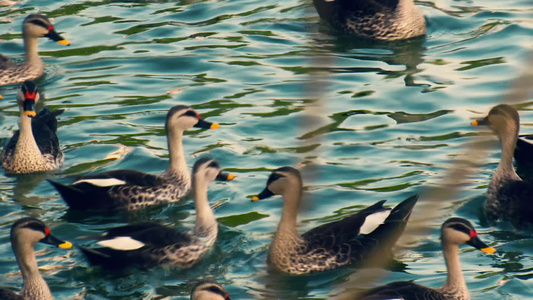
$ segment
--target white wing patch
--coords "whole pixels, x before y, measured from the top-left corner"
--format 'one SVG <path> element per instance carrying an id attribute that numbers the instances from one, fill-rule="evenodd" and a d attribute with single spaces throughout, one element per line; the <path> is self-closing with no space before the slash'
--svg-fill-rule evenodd
<path id="1" fill-rule="evenodd" d="M 117 250 L 135 250 L 143 247 L 145 244 L 130 237 L 127 237 L 124 236 L 120 237 L 115 237 L 114 239 L 99 241 L 97 244 L 105 247 Z"/>
<path id="2" fill-rule="evenodd" d="M 367 216 L 363 224 L 360 229 L 360 234 L 368 234 L 374 231 L 379 225 L 383 224 L 386 218 L 390 215 L 391 211 L 389 208 L 388 210 L 380 211 Z"/>
<path id="3" fill-rule="evenodd" d="M 521 137 L 520 139 L 525 142 L 529 144 L 533 145 L 533 139 Z"/>
<path id="4" fill-rule="evenodd" d="M 108 178 L 106 179 L 86 179 L 78 180 L 72 184 L 87 183 L 97 186 L 104 187 L 106 187 L 118 185 L 123 185 L 127 183 L 125 181 L 114 178 Z"/>

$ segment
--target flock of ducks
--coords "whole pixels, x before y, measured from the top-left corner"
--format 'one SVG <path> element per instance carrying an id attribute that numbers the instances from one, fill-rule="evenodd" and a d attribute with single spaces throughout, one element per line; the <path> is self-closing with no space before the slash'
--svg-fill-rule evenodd
<path id="1" fill-rule="evenodd" d="M 190 193 L 193 197 L 196 213 L 196 224 L 189 232 L 151 222 L 135 223 L 110 229 L 100 235 L 87 237 L 95 240 L 95 247 L 78 247 L 90 264 L 116 269 L 132 266 L 147 268 L 165 264 L 183 268 L 190 268 L 207 254 L 217 240 L 218 224 L 208 201 L 208 184 L 214 180 L 231 181 L 235 175 L 221 171 L 220 165 L 212 158 L 202 157 L 196 161 L 190 175 L 182 143 L 184 131 L 191 128 L 216 129 L 219 125 L 205 120 L 188 105 L 176 105 L 169 110 L 165 125 L 170 156 L 168 169 L 158 176 L 135 170 L 118 170 L 78 177 L 71 185 L 49 180 L 70 208 L 85 211 L 139 210 L 150 206 L 176 202 Z M 302 198 L 303 183 L 299 170 L 286 165 L 273 171 L 267 180 L 265 189 L 251 200 L 256 201 L 278 195 L 283 196 L 283 211 L 278 227 L 268 251 L 267 265 L 278 272 L 296 275 L 315 273 L 355 264 L 363 264 L 371 255 L 392 256 L 392 248 L 402 233 L 418 200 L 418 195 L 413 195 L 391 209 L 384 207 L 385 199 L 341 220 L 321 225 L 300 235 L 297 228 L 297 217 Z M 19 129 L 4 148 L 2 166 L 9 173 L 20 174 L 56 170 L 64 160 L 57 135 L 57 117 L 63 110 L 52 112 L 45 108 L 37 114 L 35 107 L 39 100 L 38 86 L 32 80 L 43 75 L 43 63 L 37 52 L 37 38 L 47 37 L 63 45 L 70 43 L 56 33 L 53 25 L 45 16 L 33 14 L 24 19 L 23 30 L 27 61 L 19 65 L 0 55 L 0 85 L 23 84 L 17 94 L 17 102 L 20 109 Z M 518 176 L 513 166 L 513 154 L 520 165 L 533 163 L 532 135 L 519 138 L 519 117 L 517 111 L 509 105 L 497 105 L 484 119 L 473 121 L 472 125 L 487 125 L 499 137 L 502 147 L 502 157 L 489 185 L 485 207 L 486 215 L 493 220 L 510 220 L 518 229 L 533 223 L 533 209 L 530 203 L 533 185 Z M 377 39 L 392 40 L 409 38 L 425 34 L 426 28 L 423 16 L 411 0 L 384 1 L 314 0 L 319 16 L 339 31 Z M 448 274 L 447 282 L 439 289 L 428 288 L 412 282 L 395 282 L 366 291 L 362 297 L 366 299 L 470 299 L 461 269 L 459 258 L 459 245 L 466 244 L 487 253 L 495 253 L 495 249 L 483 243 L 471 223 L 463 218 L 450 218 L 442 224 L 441 233 L 442 246 Z M 34 249 L 35 243 L 42 242 L 64 249 L 71 249 L 73 244 L 56 239 L 43 222 L 34 218 L 23 218 L 13 223 L 11 231 L 11 244 L 23 277 L 23 287 L 19 294 L 0 288 L 0 299 L 54 299 L 51 292 L 38 270 Z M 201 280 L 193 289 L 190 299 L 230 299 L 226 290 L 213 280 Z"/>

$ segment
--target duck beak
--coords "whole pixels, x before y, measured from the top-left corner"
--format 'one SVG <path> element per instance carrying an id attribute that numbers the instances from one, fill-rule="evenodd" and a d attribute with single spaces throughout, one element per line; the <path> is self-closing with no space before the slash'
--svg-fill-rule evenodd
<path id="1" fill-rule="evenodd" d="M 68 46 L 70 45 L 70 41 L 67 40 L 62 37 L 52 28 L 45 36 L 58 43 L 59 44 L 63 45 Z"/>
<path id="2" fill-rule="evenodd" d="M 486 253 L 495 253 L 496 251 L 496 249 L 492 247 L 490 247 L 483 242 L 476 236 L 472 238 L 471 239 L 467 244 Z"/>
<path id="3" fill-rule="evenodd" d="M 200 118 L 199 117 L 198 122 L 194 127 L 206 129 L 215 129 L 219 128 L 220 125 L 217 123 L 212 123 L 204 120 Z"/>
<path id="4" fill-rule="evenodd" d="M 63 241 L 57 238 L 51 234 L 50 234 L 40 241 L 41 242 L 52 245 L 56 246 L 62 249 L 69 249 L 73 247 L 73 246 L 70 242 L 66 241 Z"/>
<path id="5" fill-rule="evenodd" d="M 23 108 L 24 106 L 24 114 L 29 117 L 34 117 L 36 116 L 35 105 L 35 99 L 31 98 L 26 98 L 24 101 Z"/>
<path id="6" fill-rule="evenodd" d="M 220 181 L 233 181 L 236 176 L 233 174 L 232 173 L 220 172 L 215 179 L 215 180 Z"/>
<path id="7" fill-rule="evenodd" d="M 253 202 L 264 199 L 268 198 L 275 195 L 274 194 L 274 193 L 269 190 L 268 187 L 265 187 L 265 188 L 261 193 L 257 195 L 252 197 L 251 201 Z"/>
<path id="8" fill-rule="evenodd" d="M 472 121 L 471 124 L 471 125 L 476 126 L 485 125 L 489 125 L 489 122 L 487 117 L 485 117 L 485 118 L 477 120 Z"/>

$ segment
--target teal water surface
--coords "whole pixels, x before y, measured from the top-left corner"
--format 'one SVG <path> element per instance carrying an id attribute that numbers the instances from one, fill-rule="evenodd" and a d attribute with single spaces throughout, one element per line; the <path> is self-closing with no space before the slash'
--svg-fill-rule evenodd
<path id="1" fill-rule="evenodd" d="M 248 1 L 18 1 L 13 6 L 0 8 L 0 53 L 22 60 L 21 22 L 28 13 L 42 12 L 55 19 L 56 29 L 73 44 L 67 48 L 44 39 L 39 42 L 40 52 L 46 64 L 46 75 L 38 81 L 44 105 L 52 109 L 65 109 L 59 120 L 58 133 L 66 158 L 58 173 L 15 176 L 0 174 L 0 285 L 18 290 L 23 283 L 8 239 L 12 221 L 27 215 L 39 217 L 49 225 L 56 236 L 82 245 L 88 242 L 75 238 L 133 221 L 152 220 L 189 229 L 195 222 L 194 208 L 189 198 L 176 204 L 132 214 L 104 215 L 71 212 L 45 179 L 59 176 L 125 168 L 157 173 L 167 168 L 168 156 L 164 124 L 167 109 L 177 104 L 191 104 L 205 119 L 222 124 L 218 130 L 189 130 L 184 141 L 189 167 L 201 155 L 210 154 L 226 169 L 238 175 L 234 182 L 212 184 L 209 194 L 211 203 L 224 202 L 215 212 L 221 224 L 218 242 L 210 255 L 189 270 L 166 268 L 112 272 L 90 267 L 79 252 L 38 245 L 41 271 L 56 299 L 185 299 L 198 279 L 211 276 L 227 287 L 233 299 L 322 299 L 334 297 L 351 287 L 345 284 L 353 269 L 345 268 L 313 276 L 289 277 L 268 273 L 265 263 L 267 250 L 281 214 L 282 200 L 278 197 L 251 204 L 248 197 L 262 191 L 270 171 L 283 165 L 300 166 L 304 174 L 307 200 L 300 214 L 301 231 L 354 212 L 385 198 L 390 206 L 441 182 L 452 162 L 480 130 L 470 126 L 470 121 L 487 113 L 492 106 L 499 103 L 512 82 L 529 65 L 532 32 L 531 1 L 475 0 L 416 1 L 426 17 L 429 33 L 422 38 L 390 43 L 338 36 L 321 23 L 311 1 Z M 438 288 L 447 278 L 439 241 L 439 225 L 450 216 L 462 216 L 474 222 L 483 240 L 500 251 L 493 256 L 465 247 L 460 248 L 464 275 L 473 299 L 533 299 L 533 237 L 530 233 L 488 225 L 480 217 L 484 193 L 501 154 L 493 136 L 484 165 L 468 178 L 456 199 L 434 212 L 427 233 L 402 249 L 396 258 L 406 266 L 396 268 L 378 283 L 413 279 L 422 284 Z M 15 99 L 18 86 L 0 87 L 0 136 L 5 144 L 17 126 L 18 112 Z M 533 133 L 532 97 L 515 104 L 521 116 L 522 133 Z"/>

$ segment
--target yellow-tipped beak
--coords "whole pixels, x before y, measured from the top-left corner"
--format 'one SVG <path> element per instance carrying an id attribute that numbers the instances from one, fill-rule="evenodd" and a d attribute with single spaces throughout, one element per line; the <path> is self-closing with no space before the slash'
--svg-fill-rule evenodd
<path id="1" fill-rule="evenodd" d="M 4 98 L 2 97 L 4 96 L 0 95 L 0 100 Z"/>
<path id="2" fill-rule="evenodd" d="M 480 125 L 478 124 L 480 123 L 476 120 L 475 120 L 471 122 L 471 125 L 476 126 Z"/>
<path id="3" fill-rule="evenodd" d="M 260 200 L 259 197 L 255 196 L 253 196 L 251 200 L 252 201 L 256 201 Z"/>
<path id="4" fill-rule="evenodd" d="M 496 251 L 496 249 L 492 247 L 488 247 L 480 249 L 482 252 L 487 253 L 495 253 Z"/>
<path id="5" fill-rule="evenodd" d="M 34 117 L 36 116 L 36 112 L 34 111 L 24 111 L 24 114 L 29 117 Z"/>
<path id="6" fill-rule="evenodd" d="M 70 45 L 70 41 L 65 39 L 63 40 L 61 40 L 57 41 L 58 44 L 67 46 Z"/>
<path id="7" fill-rule="evenodd" d="M 57 246 L 60 248 L 63 249 L 71 249 L 73 247 L 72 243 L 71 243 L 67 241 Z"/>
<path id="8" fill-rule="evenodd" d="M 210 129 L 216 129 L 220 127 L 221 126 L 217 123 L 213 123 L 210 127 Z"/>
<path id="9" fill-rule="evenodd" d="M 230 173 L 229 175 L 228 173 L 227 180 L 230 181 L 234 180 L 234 179 L 236 176 L 234 174 Z"/>

